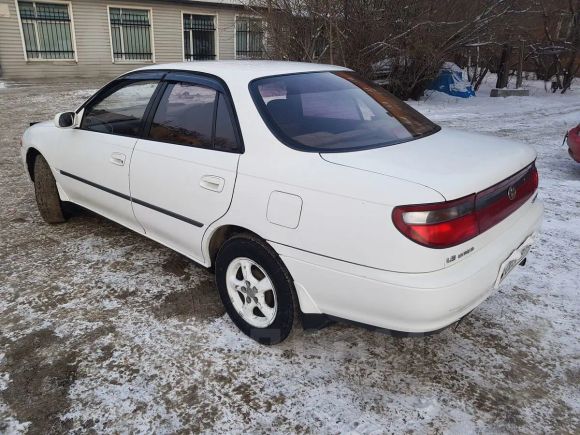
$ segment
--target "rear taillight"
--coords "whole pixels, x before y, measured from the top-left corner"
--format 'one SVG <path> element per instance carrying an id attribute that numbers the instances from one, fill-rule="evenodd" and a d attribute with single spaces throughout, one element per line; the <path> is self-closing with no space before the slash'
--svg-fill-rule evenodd
<path id="1" fill-rule="evenodd" d="M 476 236 L 479 231 L 476 216 L 474 212 L 475 202 L 475 195 L 471 195 L 454 201 L 429 204 L 402 206 L 396 207 L 393 211 L 393 221 L 395 225 L 405 236 L 422 245 L 435 248 L 444 248 L 460 244 Z"/>
<path id="2" fill-rule="evenodd" d="M 538 186 L 538 174 L 534 164 L 531 166 L 488 189 L 456 200 L 438 203 L 401 206 L 395 207 L 392 214 L 393 221 L 397 229 L 404 235 L 418 244 L 433 248 L 446 248 L 458 245 L 467 241 L 482 233 L 504 219 L 518 208 L 535 192 Z"/>

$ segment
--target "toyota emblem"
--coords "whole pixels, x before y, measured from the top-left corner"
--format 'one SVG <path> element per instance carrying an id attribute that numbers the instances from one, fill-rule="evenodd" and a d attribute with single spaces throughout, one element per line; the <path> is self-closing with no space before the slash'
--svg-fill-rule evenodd
<path id="1" fill-rule="evenodd" d="M 510 186 L 508 189 L 507 194 L 509 199 L 513 201 L 515 199 L 517 192 L 516 188 L 514 186 Z"/>

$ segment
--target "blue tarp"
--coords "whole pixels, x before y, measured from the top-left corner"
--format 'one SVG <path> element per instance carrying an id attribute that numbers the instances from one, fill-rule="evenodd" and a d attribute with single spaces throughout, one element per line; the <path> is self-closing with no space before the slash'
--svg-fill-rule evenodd
<path id="1" fill-rule="evenodd" d="M 455 97 L 468 98 L 476 95 L 470 83 L 463 78 L 463 71 L 455 64 L 450 62 L 446 62 L 441 69 L 439 75 L 431 84 L 429 88 L 430 89 L 442 92 Z"/>

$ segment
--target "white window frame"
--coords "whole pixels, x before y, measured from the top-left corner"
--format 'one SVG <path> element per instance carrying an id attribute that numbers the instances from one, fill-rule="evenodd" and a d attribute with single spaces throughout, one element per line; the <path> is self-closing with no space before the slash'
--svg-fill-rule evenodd
<path id="1" fill-rule="evenodd" d="M 262 17 L 254 15 L 250 15 L 236 14 L 234 22 L 234 59 L 249 60 L 253 58 L 245 57 L 239 57 L 238 54 L 237 24 L 239 19 L 255 19 L 260 20 L 263 24 L 265 21 Z M 263 31 L 262 44 L 263 50 L 264 48 L 263 54 L 266 55 L 266 33 L 267 32 Z M 259 60 L 265 58 L 263 57 L 255 60 Z"/>
<path id="2" fill-rule="evenodd" d="M 35 3 L 58 4 L 67 6 L 70 22 L 71 42 L 74 53 L 74 57 L 69 59 L 56 59 L 34 58 L 28 58 L 22 22 L 19 9 L 18 0 L 14 0 L 23 50 L 23 54 L 25 62 L 59 62 L 78 63 L 78 54 L 76 44 L 74 21 L 71 1 L 53 0 L 44 0 L 40 1 L 32 0 L 27 0 L 30 2 Z M 38 34 L 35 22 L 35 37 L 37 40 L 37 46 L 40 47 L 38 39 Z"/>
<path id="3" fill-rule="evenodd" d="M 151 7 L 142 7 L 133 5 L 113 4 L 107 4 L 107 22 L 109 33 L 109 39 L 112 64 L 156 64 L 154 31 L 153 10 Z M 150 26 L 150 35 L 151 59 L 115 59 L 112 36 L 111 19 L 110 8 L 121 9 L 128 9 L 148 11 Z M 121 35 L 121 42 L 123 45 L 123 39 Z"/>
<path id="4" fill-rule="evenodd" d="M 214 60 L 219 60 L 219 21 L 219 13 L 215 12 L 212 12 L 196 10 L 192 11 L 188 10 L 181 10 L 181 32 L 180 39 L 181 37 L 182 55 L 182 62 L 196 62 L 194 61 L 187 61 L 185 54 L 185 46 L 183 36 L 185 30 L 184 27 L 184 15 L 197 15 L 214 16 L 214 24 L 215 28 L 214 37 L 215 57 Z"/>

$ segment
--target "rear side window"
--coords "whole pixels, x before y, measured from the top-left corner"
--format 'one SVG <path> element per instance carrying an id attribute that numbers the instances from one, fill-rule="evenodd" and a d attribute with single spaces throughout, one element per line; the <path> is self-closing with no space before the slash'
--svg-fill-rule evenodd
<path id="1" fill-rule="evenodd" d="M 351 72 L 321 72 L 269 77 L 253 81 L 250 86 L 253 98 L 267 125 L 280 140 L 291 147 L 308 151 L 322 152 L 351 151 L 390 145 L 415 139 L 439 130 L 438 126 L 416 111 L 380 87 L 363 79 Z"/>
<path id="2" fill-rule="evenodd" d="M 104 97 L 100 98 L 93 103 L 86 107 L 81 125 L 81 129 L 104 133 L 129 136 L 138 136 L 144 113 L 155 90 L 159 81 L 147 81 L 141 81 L 125 83 L 117 87 L 106 93 Z"/>
<path id="3" fill-rule="evenodd" d="M 229 109 L 229 105 L 224 94 L 212 88 L 197 84 L 184 82 L 169 83 L 160 101 L 152 121 L 148 138 L 152 140 L 174 144 L 232 152 L 240 151 L 234 120 Z"/>
<path id="4" fill-rule="evenodd" d="M 238 148 L 233 120 L 230 114 L 226 100 L 223 94 L 219 94 L 218 101 L 218 105 L 216 113 L 215 130 L 215 145 L 216 149 L 228 151 L 236 151 Z"/>
<path id="5" fill-rule="evenodd" d="M 160 102 L 151 125 L 149 138 L 153 140 L 203 148 L 213 148 L 213 125 L 215 106 L 217 98 L 217 92 L 210 88 L 193 84 L 181 83 L 172 83 L 167 88 Z"/>

